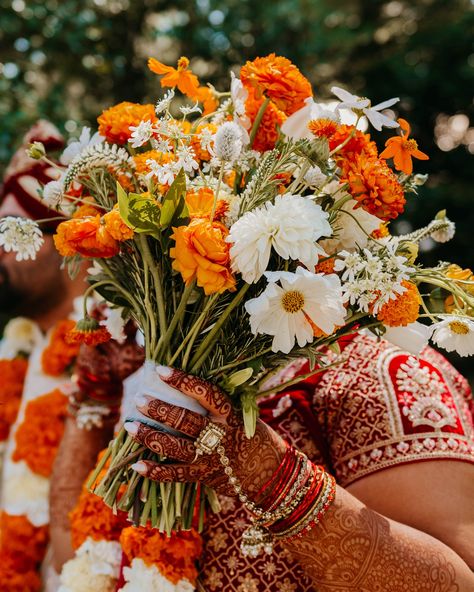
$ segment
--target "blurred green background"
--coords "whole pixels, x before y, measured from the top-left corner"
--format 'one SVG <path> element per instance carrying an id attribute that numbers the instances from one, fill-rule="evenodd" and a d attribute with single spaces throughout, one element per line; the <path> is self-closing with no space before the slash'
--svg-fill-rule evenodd
<path id="1" fill-rule="evenodd" d="M 473 267 L 474 209 L 471 204 L 474 177 L 471 156 L 474 151 L 474 129 L 471 125 L 474 54 L 472 48 L 474 17 L 470 0 L 178 0 L 174 2 L 155 0 L 0 0 L 0 174 L 25 130 L 39 117 L 46 117 L 73 136 L 85 123 L 94 126 L 97 114 L 106 107 L 123 100 L 154 102 L 160 94 L 158 79 L 145 68 L 148 55 L 173 65 L 181 54 L 191 57 L 193 72 L 222 90 L 228 85 L 228 68 L 236 68 L 248 59 L 274 51 L 293 60 L 313 83 L 317 99 L 330 98 L 329 88 L 333 84 L 345 85 L 356 94 L 370 97 L 374 103 L 399 95 L 398 114 L 409 121 L 421 149 L 430 155 L 430 161 L 417 163 L 417 171 L 430 173 L 429 181 L 417 197 L 410 197 L 406 213 L 394 224 L 397 233 L 428 223 L 437 211 L 446 207 L 449 216 L 456 221 L 458 232 L 453 242 L 441 246 L 425 241 L 422 255 L 424 263 L 436 263 L 439 259 L 455 261 L 465 267 Z"/>

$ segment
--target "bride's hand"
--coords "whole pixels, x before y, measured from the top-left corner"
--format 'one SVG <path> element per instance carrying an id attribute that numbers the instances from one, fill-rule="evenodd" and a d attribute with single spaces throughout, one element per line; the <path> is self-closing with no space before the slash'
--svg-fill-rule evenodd
<path id="1" fill-rule="evenodd" d="M 206 417 L 146 395 L 141 395 L 137 401 L 137 409 L 147 417 L 179 432 L 179 436 L 155 429 L 139 421 L 127 422 L 125 427 L 135 440 L 168 460 L 162 465 L 145 459 L 136 463 L 131 467 L 142 475 L 161 482 L 203 482 L 224 495 L 237 495 L 225 472 L 216 445 L 212 453 L 200 453 L 195 440 L 214 423 L 224 432 L 218 446 L 223 447 L 233 473 L 242 486 L 242 493 L 253 501 L 261 487 L 268 481 L 279 466 L 286 450 L 285 441 L 263 422 L 258 420 L 254 437 L 250 439 L 246 437 L 243 423 L 240 413 L 234 410 L 228 397 L 215 385 L 176 369 L 163 367 L 160 376 L 165 383 L 199 402 L 208 412 Z"/>

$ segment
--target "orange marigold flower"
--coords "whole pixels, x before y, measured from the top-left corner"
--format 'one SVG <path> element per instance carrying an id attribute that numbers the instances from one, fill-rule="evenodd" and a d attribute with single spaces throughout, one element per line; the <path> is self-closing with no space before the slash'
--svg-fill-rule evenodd
<path id="1" fill-rule="evenodd" d="M 115 204 L 112 210 L 105 214 L 102 219 L 105 224 L 105 228 L 112 237 L 114 239 L 120 242 L 133 238 L 134 234 L 134 230 L 125 223 L 120 214 L 118 204 Z"/>
<path id="2" fill-rule="evenodd" d="M 74 320 L 61 320 L 55 327 L 52 332 L 48 346 L 43 350 L 41 359 L 43 371 L 52 376 L 59 376 L 65 372 L 68 367 L 72 365 L 79 352 L 79 344 L 70 344 L 66 339 L 67 334 L 74 328 L 75 324 Z"/>
<path id="3" fill-rule="evenodd" d="M 49 393 L 32 400 L 26 405 L 24 419 L 15 434 L 16 447 L 12 455 L 13 461 L 18 462 L 24 460 L 33 472 L 47 478 L 51 475 L 52 467 L 64 430 L 64 425 L 67 414 L 68 399 L 58 388 Z"/>
<path id="4" fill-rule="evenodd" d="M 358 207 L 362 207 L 370 213 L 385 221 L 396 218 L 403 210 L 406 202 L 403 189 L 393 172 L 383 161 L 368 157 L 363 153 L 358 155 L 352 160 L 343 160 L 341 181 L 349 185 L 348 191 L 358 203 Z"/>
<path id="5" fill-rule="evenodd" d="M 264 57 L 249 61 L 242 67 L 240 74 L 241 82 L 248 88 L 254 88 L 256 92 L 256 99 L 261 98 L 262 94 L 273 101 L 277 107 L 288 116 L 303 107 L 307 98 L 312 96 L 312 90 L 310 82 L 305 78 L 297 67 L 289 59 L 273 54 Z"/>
<path id="6" fill-rule="evenodd" d="M 380 224 L 378 229 L 374 230 L 371 234 L 372 237 L 376 239 L 384 238 L 391 235 L 388 229 L 389 222 L 384 222 Z"/>
<path id="7" fill-rule="evenodd" d="M 421 298 L 417 286 L 411 282 L 405 280 L 401 283 L 407 290 L 401 294 L 397 294 L 395 298 L 382 305 L 377 315 L 377 319 L 386 325 L 394 327 L 405 326 L 414 322 L 418 319 L 419 309 L 421 302 Z"/>
<path id="8" fill-rule="evenodd" d="M 185 200 L 188 210 L 190 218 L 209 218 L 211 213 L 214 202 L 214 190 L 204 187 L 197 191 L 191 190 L 187 192 Z M 228 204 L 225 200 L 219 199 L 216 205 L 216 209 L 214 215 L 214 219 L 219 220 L 224 216 L 228 208 Z"/>
<path id="9" fill-rule="evenodd" d="M 315 137 L 328 139 L 332 137 L 338 129 L 338 125 L 336 121 L 330 119 L 326 119 L 322 118 L 324 119 L 311 120 L 308 125 L 308 128 Z"/>
<path id="10" fill-rule="evenodd" d="M 186 284 L 196 278 L 198 286 L 203 287 L 206 295 L 223 292 L 227 290 L 234 291 L 236 281 L 230 270 L 229 244 L 224 241 L 228 235 L 228 229 L 220 222 L 197 218 L 190 221 L 189 225 L 173 228 L 174 233 L 172 237 L 175 241 L 175 247 L 169 250 L 173 261 L 172 268 L 180 272 Z"/>
<path id="11" fill-rule="evenodd" d="M 111 335 L 106 327 L 100 325 L 96 319 L 90 317 L 86 317 L 77 322 L 76 326 L 66 334 L 66 342 L 74 344 L 79 344 L 83 343 L 90 346 L 94 346 L 108 341 L 111 339 Z"/>
<path id="12" fill-rule="evenodd" d="M 76 219 L 85 217 L 90 216 L 95 216 L 100 214 L 100 210 L 92 203 L 85 203 L 77 208 L 71 217 Z"/>
<path id="13" fill-rule="evenodd" d="M 78 254 L 84 257 L 108 258 L 117 255 L 120 250 L 119 244 L 109 233 L 101 221 L 100 215 L 86 217 L 68 220 L 58 225 L 54 240 L 56 248 L 62 256 L 73 256 Z"/>
<path id="14" fill-rule="evenodd" d="M 135 172 L 138 174 L 146 174 L 150 172 L 150 168 L 146 161 L 150 160 L 155 160 L 162 164 L 166 164 L 176 159 L 172 153 L 166 153 L 155 150 L 151 150 L 140 154 L 135 155 L 133 159 L 135 163 Z"/>
<path id="15" fill-rule="evenodd" d="M 411 129 L 409 123 L 404 119 L 401 118 L 397 120 L 402 130 L 401 136 L 391 137 L 385 143 L 386 149 L 380 154 L 380 158 L 387 159 L 392 157 L 396 169 L 403 172 L 408 175 L 411 175 L 413 171 L 413 165 L 412 158 L 416 158 L 422 160 L 428 160 L 429 158 L 425 153 L 421 152 L 418 148 L 417 142 L 413 139 L 408 139 L 410 134 Z"/>
<path id="16" fill-rule="evenodd" d="M 118 104 L 102 112 L 98 119 L 99 128 L 98 129 L 99 133 L 106 138 L 108 142 L 122 145 L 127 143 L 131 136 L 130 126 L 136 126 L 143 121 L 150 121 L 154 122 L 157 120 L 153 104 L 146 104 L 144 105 L 125 101 Z"/>
<path id="17" fill-rule="evenodd" d="M 316 266 L 314 272 L 317 273 L 326 274 L 330 274 L 334 273 L 335 261 L 335 257 L 331 257 L 323 260 L 320 260 Z"/>
<path id="18" fill-rule="evenodd" d="M 267 106 L 264 113 L 257 131 L 252 147 L 256 151 L 263 152 L 274 148 L 279 136 L 279 129 L 286 119 L 286 115 L 280 110 L 276 106 L 272 101 Z M 256 118 L 260 108 L 264 101 L 255 97 L 255 91 L 249 88 L 249 95 L 246 102 L 246 113 L 252 125 Z"/>
<path id="19" fill-rule="evenodd" d="M 202 553 L 202 540 L 200 536 L 195 530 L 174 532 L 169 536 L 149 527 L 129 527 L 124 529 L 120 537 L 120 542 L 125 555 L 130 562 L 135 558 L 141 558 L 147 566 L 156 566 L 165 577 L 175 584 L 181 579 L 185 578 L 194 583 L 197 576 L 196 564 Z"/>
<path id="20" fill-rule="evenodd" d="M 185 57 L 181 57 L 178 61 L 176 68 L 163 64 L 154 58 L 149 58 L 148 63 L 149 69 L 156 74 L 163 76 L 160 81 L 162 87 L 169 87 L 173 88 L 177 87 L 182 93 L 193 98 L 198 92 L 199 86 L 199 81 L 189 68 L 189 59 Z"/>
<path id="21" fill-rule="evenodd" d="M 18 412 L 22 396 L 25 377 L 28 366 L 28 362 L 23 358 L 17 358 L 10 360 L 0 360 L 0 375 L 1 379 L 0 386 L 0 442 L 5 441 L 8 437 L 11 426 L 16 419 Z"/>
<path id="22" fill-rule="evenodd" d="M 369 157 L 377 158 L 378 154 L 378 150 L 375 142 L 371 140 L 370 134 L 366 134 L 361 131 L 356 129 L 351 125 L 340 125 L 329 139 L 329 147 L 331 151 L 341 145 L 348 140 L 346 144 L 335 153 L 336 158 L 354 159 L 358 155 L 363 153 Z"/>

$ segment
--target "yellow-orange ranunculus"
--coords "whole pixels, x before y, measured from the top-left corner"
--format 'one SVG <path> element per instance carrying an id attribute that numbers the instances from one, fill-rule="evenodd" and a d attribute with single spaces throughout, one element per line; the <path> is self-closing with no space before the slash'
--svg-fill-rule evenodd
<path id="1" fill-rule="evenodd" d="M 125 223 L 120 214 L 117 203 L 115 204 L 112 210 L 107 213 L 103 216 L 103 220 L 106 229 L 112 238 L 120 242 L 133 238 L 134 234 L 134 230 Z"/>
<path id="2" fill-rule="evenodd" d="M 259 57 L 252 61 L 248 61 L 242 68 L 240 74 L 241 81 L 246 88 L 254 88 L 256 92 L 256 97 L 260 98 L 262 94 L 273 101 L 277 107 L 287 115 L 290 115 L 304 107 L 306 99 L 312 96 L 312 89 L 310 83 L 290 60 L 273 53 L 265 57 Z"/>
<path id="3" fill-rule="evenodd" d="M 212 189 L 204 187 L 196 191 L 188 191 L 185 200 L 188 210 L 190 218 L 210 218 L 214 201 L 214 193 Z M 224 215 L 228 209 L 228 205 L 226 201 L 221 199 L 217 201 L 216 208 L 214 215 L 214 220 L 220 220 Z"/>
<path id="4" fill-rule="evenodd" d="M 122 102 L 104 111 L 97 119 L 99 126 L 99 133 L 106 138 L 109 143 L 126 144 L 130 138 L 132 133 L 129 126 L 136 126 L 143 121 L 150 121 L 154 122 L 157 120 L 153 104 L 138 104 L 130 102 Z"/>
<path id="5" fill-rule="evenodd" d="M 222 224 L 216 221 L 210 222 L 209 220 L 196 218 L 190 221 L 189 225 L 173 228 L 174 232 L 172 237 L 175 241 L 175 247 L 170 250 L 170 254 L 173 259 L 173 269 L 180 272 L 186 284 L 196 279 L 197 285 L 203 288 L 206 295 L 223 292 L 227 290 L 234 291 L 236 281 L 230 270 L 229 244 L 225 242 L 229 230 Z"/>
<path id="6" fill-rule="evenodd" d="M 54 239 L 56 248 L 62 256 L 73 256 L 78 254 L 85 257 L 109 258 L 117 255 L 120 249 L 119 243 L 113 238 L 101 222 L 100 215 L 73 219 L 62 222 L 58 227 Z"/>

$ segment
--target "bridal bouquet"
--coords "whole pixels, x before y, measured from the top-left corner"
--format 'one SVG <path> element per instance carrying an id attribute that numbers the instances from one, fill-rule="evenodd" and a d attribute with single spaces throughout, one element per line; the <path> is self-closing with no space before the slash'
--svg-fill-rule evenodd
<path id="1" fill-rule="evenodd" d="M 252 437 L 257 416 L 256 398 L 287 387 L 305 376 L 278 385 L 271 378 L 292 359 L 307 357 L 312 373 L 324 369 L 324 348 L 337 349 L 339 337 L 364 328 L 418 350 L 430 336 L 436 344 L 465 355 L 474 353 L 474 285 L 471 272 L 445 262 L 427 270 L 417 263 L 418 242 L 426 236 L 443 243 L 454 235 L 454 225 L 442 212 L 424 228 L 405 236 L 391 236 L 387 224 L 403 212 L 407 195 L 415 193 L 426 177 L 413 174 L 412 159 L 428 159 L 410 136 L 410 126 L 404 119 L 394 120 L 395 97 L 377 105 L 335 86 L 332 90 L 337 100 L 328 105 L 314 101 L 310 83 L 290 61 L 274 54 L 246 63 L 225 93 L 201 84 L 183 57 L 174 69 L 150 58 L 148 67 L 160 77 L 161 86 L 168 89 L 155 105 L 124 102 L 105 110 L 98 119 L 98 133 L 85 128 L 79 139 L 70 143 L 60 159 L 58 178 L 44 187 L 42 198 L 68 218 L 59 225 L 54 241 L 73 273 L 82 257 L 93 260 L 86 297 L 95 290 L 117 310 L 117 319 L 132 317 L 143 332 L 146 358 L 140 390 L 166 398 L 166 388 L 159 384 L 160 365 L 172 365 L 221 385 L 242 412 L 248 437 Z M 104 456 L 90 484 L 110 507 L 128 512 L 135 524 L 151 524 L 165 531 L 190 527 L 197 506 L 213 493 L 194 484 L 156 484 L 129 469 L 133 461 L 153 456 L 121 430 Z M 0 222 L 0 245 L 22 257 L 32 256 L 42 243 L 40 228 L 32 221 L 8 218 Z M 110 337 L 109 330 L 85 314 L 69 338 L 94 344 Z M 384 127 L 393 130 L 382 153 L 364 127 L 368 124 L 379 132 Z M 193 400 L 171 396 L 170 403 L 203 412 Z M 48 160 L 41 145 L 32 145 L 30 155 Z"/>

